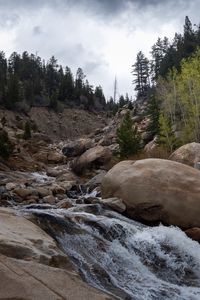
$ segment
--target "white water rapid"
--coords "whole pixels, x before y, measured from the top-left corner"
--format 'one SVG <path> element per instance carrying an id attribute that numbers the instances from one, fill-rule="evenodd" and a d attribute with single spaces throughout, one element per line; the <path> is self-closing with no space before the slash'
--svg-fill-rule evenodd
<path id="1" fill-rule="evenodd" d="M 156 227 L 149 227 L 133 221 L 117 213 L 102 208 L 100 204 L 90 205 L 82 205 L 84 204 L 67 209 L 25 209 L 26 213 L 33 214 L 39 222 L 41 227 L 55 238 L 63 250 L 71 259 L 79 271 L 85 281 L 97 288 L 107 292 L 112 295 L 117 299 L 150 300 L 200 300 L 200 245 L 196 242 L 188 238 L 180 229 L 173 227 L 166 227 L 161 225 Z"/>

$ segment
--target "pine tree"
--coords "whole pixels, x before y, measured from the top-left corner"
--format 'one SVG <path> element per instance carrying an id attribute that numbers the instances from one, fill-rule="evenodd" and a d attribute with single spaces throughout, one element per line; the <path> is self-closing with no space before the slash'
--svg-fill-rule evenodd
<path id="1" fill-rule="evenodd" d="M 169 120 L 165 115 L 161 113 L 159 117 L 159 126 L 160 130 L 159 135 L 158 144 L 163 145 L 165 149 L 171 153 L 174 151 L 179 144 L 177 139 L 172 129 L 172 127 Z"/>
<path id="2" fill-rule="evenodd" d="M 23 138 L 26 140 L 31 138 L 31 126 L 29 121 L 26 121 L 24 131 Z"/>
<path id="3" fill-rule="evenodd" d="M 106 105 L 106 102 L 102 87 L 100 85 L 96 87 L 94 93 L 95 97 L 98 98 L 98 99 L 100 103 L 103 107 Z"/>
<path id="4" fill-rule="evenodd" d="M 126 101 L 123 95 L 121 95 L 119 99 L 119 105 L 120 109 L 122 107 L 126 104 Z"/>
<path id="5" fill-rule="evenodd" d="M 11 74 L 10 75 L 8 79 L 8 84 L 6 98 L 5 100 L 6 108 L 10 109 L 14 109 L 16 103 L 21 101 L 22 99 L 22 93 L 20 83 L 18 78 L 17 75 Z"/>
<path id="6" fill-rule="evenodd" d="M 56 109 L 58 101 L 62 101 L 64 105 L 75 106 L 82 105 L 83 108 L 94 109 L 101 107 L 101 109 L 106 109 L 106 103 L 102 88 L 101 87 L 97 87 L 98 100 L 95 99 L 96 96 L 92 86 L 85 80 L 85 76 L 81 68 L 78 68 L 75 81 L 74 80 L 73 75 L 69 67 L 66 67 L 65 72 L 58 64 L 56 59 L 53 55 L 47 63 L 38 56 L 24 51 L 21 55 L 15 52 L 13 52 L 7 62 L 4 52 L 0 52 L 0 105 L 9 109 L 23 109 L 23 107 L 28 108 L 34 105 L 40 105 L 48 106 L 49 101 L 52 108 Z M 64 107 L 62 105 L 58 107 Z"/>
<path id="7" fill-rule="evenodd" d="M 6 60 L 4 52 L 0 52 L 0 102 L 4 102 L 5 101 L 6 93 L 7 77 L 7 60 Z"/>
<path id="8" fill-rule="evenodd" d="M 157 98 L 156 99 L 155 93 L 152 93 L 152 94 L 149 101 L 147 108 L 146 114 L 150 121 L 146 129 L 146 131 L 152 135 L 152 137 L 153 137 L 159 134 L 159 119 L 160 109 Z"/>
<path id="9" fill-rule="evenodd" d="M 80 68 L 78 68 L 76 73 L 75 88 L 76 97 L 80 97 L 82 93 L 84 85 L 84 81 L 85 77 L 83 70 Z"/>
<path id="10" fill-rule="evenodd" d="M 162 41 L 159 37 L 158 39 L 156 43 L 156 44 L 153 45 L 151 53 L 153 59 L 152 60 L 151 70 L 152 80 L 154 84 L 158 78 L 160 74 L 160 70 L 164 57 L 168 50 L 169 46 L 169 40 L 165 37 Z"/>
<path id="11" fill-rule="evenodd" d="M 10 141 L 7 133 L 5 130 L 0 130 L 0 156 L 5 159 L 8 159 L 12 153 L 14 149 L 14 147 Z"/>
<path id="12" fill-rule="evenodd" d="M 133 70 L 132 71 L 133 76 L 137 78 L 133 80 L 133 84 L 135 84 L 135 89 L 137 92 L 137 97 L 146 99 L 147 97 L 150 86 L 150 79 L 149 75 L 150 69 L 149 62 L 148 60 L 141 51 L 137 54 L 136 63 L 133 65 L 132 66 Z"/>
<path id="13" fill-rule="evenodd" d="M 141 138 L 136 126 L 134 127 L 133 128 L 133 123 L 131 119 L 130 112 L 126 112 L 128 113 L 125 115 L 123 120 L 120 126 L 117 130 L 117 142 L 119 145 L 120 153 L 119 153 L 122 158 L 125 157 L 127 158 L 129 155 L 136 154 L 141 150 Z"/>

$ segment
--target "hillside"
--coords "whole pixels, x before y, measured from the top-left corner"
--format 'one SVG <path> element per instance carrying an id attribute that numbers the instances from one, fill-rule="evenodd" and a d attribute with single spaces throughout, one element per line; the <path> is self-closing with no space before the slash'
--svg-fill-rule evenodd
<path id="1" fill-rule="evenodd" d="M 20 134 L 23 129 L 26 122 L 28 120 L 32 123 L 35 130 L 45 134 L 49 136 L 53 141 L 64 139 L 74 139 L 93 132 L 98 128 L 104 127 L 108 121 L 106 117 L 102 114 L 92 113 L 85 110 L 77 109 L 65 109 L 60 113 L 56 113 L 56 112 L 43 107 L 34 107 L 30 109 L 29 113 L 25 114 L 3 109 L 0 110 L 0 118 L 1 120 L 4 116 L 6 121 L 6 125 L 9 129 L 9 131 L 13 129 L 13 134 Z"/>

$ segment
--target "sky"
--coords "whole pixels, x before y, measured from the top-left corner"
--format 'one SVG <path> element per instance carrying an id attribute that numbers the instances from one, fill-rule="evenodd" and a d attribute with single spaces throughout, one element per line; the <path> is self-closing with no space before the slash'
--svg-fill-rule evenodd
<path id="1" fill-rule="evenodd" d="M 47 60 L 53 55 L 58 59 L 58 63 L 64 66 L 69 66 L 74 74 L 79 66 L 81 67 L 86 75 L 91 85 L 102 85 L 106 98 L 113 95 L 115 75 L 117 79 L 117 91 L 118 95 L 125 94 L 127 91 L 129 95 L 134 97 L 134 87 L 132 84 L 133 77 L 131 73 L 132 65 L 134 64 L 137 53 L 141 50 L 148 56 L 152 45 L 156 42 L 157 38 L 166 36 L 172 39 L 176 32 L 182 32 L 185 16 L 189 16 L 193 24 L 200 24 L 200 17 L 198 16 L 200 9 L 200 0 L 112 0 L 0 0 L 0 50 L 5 52 L 7 57 L 14 51 L 21 53 L 26 50 L 30 53 L 34 53 Z"/>

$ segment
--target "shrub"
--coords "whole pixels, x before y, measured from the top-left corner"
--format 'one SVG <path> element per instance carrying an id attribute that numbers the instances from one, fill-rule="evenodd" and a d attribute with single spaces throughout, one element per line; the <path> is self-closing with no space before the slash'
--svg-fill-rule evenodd
<path id="1" fill-rule="evenodd" d="M 8 135 L 6 131 L 4 130 L 0 130 L 0 156 L 5 159 L 8 159 L 12 153 L 14 149 L 14 147 L 10 141 L 8 137 Z"/>
<path id="2" fill-rule="evenodd" d="M 134 127 L 133 128 L 133 123 L 131 119 L 130 112 L 128 112 L 124 117 L 124 118 L 120 126 L 117 130 L 117 142 L 119 145 L 119 153 L 122 158 L 125 157 L 127 158 L 130 155 L 137 154 L 141 149 L 141 138 L 136 126 Z"/>
<path id="3" fill-rule="evenodd" d="M 7 121 L 4 115 L 1 119 L 1 123 L 3 127 L 6 125 Z"/>
<path id="4" fill-rule="evenodd" d="M 32 138 L 31 137 L 31 126 L 28 120 L 25 124 L 24 132 L 23 137 L 25 140 Z"/>

